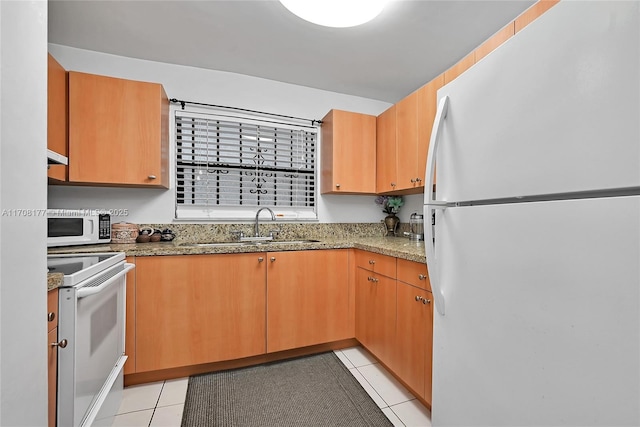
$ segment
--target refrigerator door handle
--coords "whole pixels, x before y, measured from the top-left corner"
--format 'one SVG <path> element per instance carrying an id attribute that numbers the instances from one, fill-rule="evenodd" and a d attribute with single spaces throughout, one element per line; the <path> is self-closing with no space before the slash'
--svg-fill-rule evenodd
<path id="1" fill-rule="evenodd" d="M 439 103 L 431 135 L 425 175 L 425 195 L 424 218 L 431 219 L 435 209 L 445 209 L 449 204 L 446 202 L 434 200 L 434 177 L 437 149 L 440 138 L 442 127 L 448 111 L 449 97 L 444 96 Z M 444 296 L 440 287 L 439 280 L 435 258 L 435 243 L 433 226 L 429 224 L 425 228 L 425 250 L 427 269 L 437 312 L 444 317 L 445 311 L 445 301 Z"/>
<path id="2" fill-rule="evenodd" d="M 425 224 L 424 231 L 425 235 L 424 239 L 425 243 L 425 252 L 427 269 L 437 312 L 444 317 L 445 311 L 445 299 L 440 286 L 439 277 L 435 260 L 435 250 L 434 227 L 430 224 Z M 445 209 L 445 206 L 430 204 L 424 206 L 424 218 L 432 218 L 435 209 Z"/>

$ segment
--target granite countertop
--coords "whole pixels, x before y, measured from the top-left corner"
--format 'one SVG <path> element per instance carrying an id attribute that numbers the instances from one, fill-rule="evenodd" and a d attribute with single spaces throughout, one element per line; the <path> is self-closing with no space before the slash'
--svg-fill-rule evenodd
<path id="1" fill-rule="evenodd" d="M 47 290 L 50 291 L 59 287 L 63 284 L 64 278 L 64 274 L 62 273 L 47 273 Z"/>
<path id="2" fill-rule="evenodd" d="M 413 242 L 406 238 L 396 237 L 355 237 L 353 238 L 321 238 L 316 242 L 292 244 L 280 244 L 275 241 L 265 244 L 254 244 L 210 246 L 198 246 L 188 243 L 160 242 L 154 243 L 118 244 L 75 246 L 52 248 L 48 250 L 48 254 L 115 252 L 123 252 L 128 256 L 157 256 L 180 255 L 217 254 L 285 251 L 296 250 L 310 250 L 356 248 L 385 255 L 422 263 L 426 262 L 424 242 Z M 48 289 L 50 290 L 62 284 L 62 275 L 58 273 L 48 273 Z"/>
<path id="3" fill-rule="evenodd" d="M 406 238 L 394 237 L 355 237 L 350 239 L 340 238 L 325 238 L 315 242 L 291 244 L 284 243 L 280 245 L 277 240 L 264 244 L 250 244 L 236 245 L 231 241 L 229 246 L 224 245 L 214 246 L 197 246 L 192 243 L 159 242 L 152 243 L 116 244 L 77 246 L 50 248 L 48 254 L 83 253 L 114 252 L 123 252 L 128 256 L 196 255 L 201 254 L 215 254 L 302 250 L 338 249 L 345 248 L 355 248 L 418 262 L 425 262 L 424 242 L 413 242 Z"/>

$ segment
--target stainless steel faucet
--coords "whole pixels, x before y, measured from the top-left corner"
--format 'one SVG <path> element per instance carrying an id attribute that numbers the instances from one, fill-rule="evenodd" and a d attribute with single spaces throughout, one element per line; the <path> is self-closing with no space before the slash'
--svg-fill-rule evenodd
<path id="1" fill-rule="evenodd" d="M 254 237 L 260 237 L 259 234 L 259 216 L 260 212 L 264 210 L 268 210 L 271 214 L 271 218 L 274 222 L 276 219 L 274 212 L 269 208 L 267 207 L 263 207 L 258 210 L 255 217 L 254 232 Z"/>

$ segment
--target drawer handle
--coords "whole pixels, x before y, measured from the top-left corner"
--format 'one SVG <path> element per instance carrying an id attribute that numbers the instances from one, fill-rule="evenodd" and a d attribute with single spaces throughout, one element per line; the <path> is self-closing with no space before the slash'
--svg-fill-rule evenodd
<path id="1" fill-rule="evenodd" d="M 419 302 L 420 300 L 424 305 L 432 303 L 430 299 L 425 299 L 425 298 L 420 296 L 416 296 L 415 299 L 415 300 Z"/>
<path id="2" fill-rule="evenodd" d="M 51 343 L 51 346 L 56 346 L 62 348 L 66 348 L 66 347 L 68 343 L 67 339 L 62 339 L 61 341 L 56 343 L 57 342 Z"/>
<path id="3" fill-rule="evenodd" d="M 50 312 L 49 314 L 48 312 L 48 322 L 51 322 L 55 320 L 55 314 L 54 312 Z"/>
<path id="4" fill-rule="evenodd" d="M 156 175 L 148 175 L 148 179 L 153 180 L 157 179 L 156 178 Z"/>
<path id="5" fill-rule="evenodd" d="M 419 280 L 425 280 L 427 276 L 423 274 L 419 274 L 418 276 Z"/>

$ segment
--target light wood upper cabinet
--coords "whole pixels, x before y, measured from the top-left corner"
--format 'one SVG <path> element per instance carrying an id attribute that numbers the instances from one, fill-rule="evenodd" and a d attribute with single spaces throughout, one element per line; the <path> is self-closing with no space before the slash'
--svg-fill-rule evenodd
<path id="1" fill-rule="evenodd" d="M 452 81 L 472 66 L 474 65 L 475 61 L 475 53 L 471 52 L 450 68 L 444 72 L 444 84 L 447 84 Z"/>
<path id="2" fill-rule="evenodd" d="M 412 189 L 420 186 L 424 173 L 420 174 L 418 170 L 417 148 L 418 144 L 418 129 L 419 125 L 418 114 L 418 92 L 416 91 L 407 96 L 396 104 L 396 110 L 397 172 L 398 190 Z"/>
<path id="3" fill-rule="evenodd" d="M 417 165 L 417 170 L 416 174 L 421 180 L 417 185 L 423 192 L 425 183 L 424 182 L 427 158 L 432 130 L 437 110 L 437 92 L 444 84 L 444 74 L 441 74 L 422 87 L 417 91 L 418 95 L 418 141 L 416 149 Z"/>
<path id="4" fill-rule="evenodd" d="M 244 254 L 220 254 L 212 255 L 136 257 L 136 298 L 135 302 L 136 354 L 136 373 L 235 359 L 264 354 L 266 350 L 266 315 L 265 254 L 248 253 Z"/>
<path id="5" fill-rule="evenodd" d="M 169 106 L 166 93 L 160 84 L 128 80 L 70 71 L 69 76 L 69 182 L 80 184 L 123 186 L 156 187 L 168 188 L 169 183 L 168 164 L 168 116 Z"/>
<path id="6" fill-rule="evenodd" d="M 474 50 L 475 60 L 475 64 L 515 34 L 515 25 L 513 21 L 506 26 L 496 33 L 476 49 Z"/>
<path id="7" fill-rule="evenodd" d="M 396 106 L 394 105 L 381 114 L 376 119 L 376 160 L 377 166 L 376 185 L 377 193 L 393 192 L 397 186 L 397 166 L 396 143 Z"/>
<path id="8" fill-rule="evenodd" d="M 549 9 L 553 6 L 559 2 L 559 0 L 540 0 L 533 5 L 523 13 L 517 17 L 514 23 L 515 27 L 514 29 L 516 33 L 540 16 Z"/>
<path id="9" fill-rule="evenodd" d="M 330 342 L 350 338 L 348 317 L 350 309 L 348 274 L 348 250 L 318 250 L 312 251 L 271 252 L 266 254 L 267 264 L 267 349 L 268 353 Z"/>
<path id="10" fill-rule="evenodd" d="M 376 190 L 376 117 L 369 115 L 333 109 L 323 119 L 322 127 L 321 156 L 322 161 L 321 172 L 321 194 L 375 194 Z"/>
<path id="11" fill-rule="evenodd" d="M 444 85 L 444 76 L 440 75 L 390 108 L 378 117 L 377 164 L 378 171 L 377 182 L 377 193 L 414 194 L 423 192 L 426 161 L 432 128 L 437 108 L 437 90 Z M 395 130 L 391 129 L 395 122 Z M 396 159 L 393 165 L 394 154 Z"/>
<path id="12" fill-rule="evenodd" d="M 68 109 L 68 85 L 67 72 L 55 59 L 52 55 L 48 54 L 47 119 L 47 148 L 64 156 L 68 156 L 68 125 L 67 121 Z M 48 178 L 55 181 L 67 181 L 67 165 L 50 165 L 48 172 Z"/>

